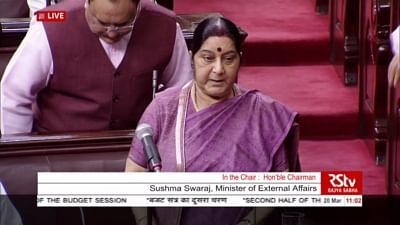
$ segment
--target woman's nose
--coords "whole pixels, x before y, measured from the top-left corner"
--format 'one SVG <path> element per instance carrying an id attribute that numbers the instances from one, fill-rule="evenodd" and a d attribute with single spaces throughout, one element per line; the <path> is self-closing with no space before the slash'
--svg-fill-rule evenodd
<path id="1" fill-rule="evenodd" d="M 223 74 L 224 72 L 224 66 L 222 62 L 222 60 L 217 60 L 214 65 L 213 70 L 214 73 L 219 74 Z"/>

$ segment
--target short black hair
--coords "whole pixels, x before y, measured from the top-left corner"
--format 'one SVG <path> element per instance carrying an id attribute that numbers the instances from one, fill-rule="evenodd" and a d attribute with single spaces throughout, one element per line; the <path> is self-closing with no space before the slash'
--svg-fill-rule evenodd
<path id="1" fill-rule="evenodd" d="M 204 42 L 211 36 L 225 36 L 230 38 L 234 42 L 237 52 L 241 51 L 242 44 L 244 40 L 240 34 L 239 30 L 235 24 L 231 21 L 223 17 L 213 16 L 214 17 L 209 17 L 200 22 L 196 28 L 194 32 L 191 47 L 193 57 L 201 47 Z"/>

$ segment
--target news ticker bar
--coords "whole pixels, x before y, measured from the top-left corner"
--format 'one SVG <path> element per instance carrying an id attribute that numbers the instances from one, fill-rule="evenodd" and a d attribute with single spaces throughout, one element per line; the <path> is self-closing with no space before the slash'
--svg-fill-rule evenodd
<path id="1" fill-rule="evenodd" d="M 362 172 L 346 172 L 330 171 L 332 172 L 300 173 L 159 173 L 66 173 L 42 172 L 38 173 L 38 187 L 37 206 L 54 207 L 77 206 L 81 207 L 102 206 L 118 206 L 181 207 L 205 207 L 238 206 L 251 207 L 255 206 L 288 207 L 347 207 L 362 207 Z"/>
<path id="2" fill-rule="evenodd" d="M 182 197 L 172 196 L 160 196 L 156 197 L 140 196 L 131 196 L 123 195 L 119 196 L 101 195 L 68 196 L 62 195 L 52 196 L 38 195 L 37 205 L 40 207 L 90 207 L 94 206 L 99 207 L 267 207 L 353 207 L 358 207 L 362 206 L 362 196 L 319 196 L 315 195 L 293 196 L 279 195 L 281 196 L 257 196 L 245 195 L 229 196 L 223 195 L 210 197 L 210 196 L 197 196 L 190 195 Z"/>

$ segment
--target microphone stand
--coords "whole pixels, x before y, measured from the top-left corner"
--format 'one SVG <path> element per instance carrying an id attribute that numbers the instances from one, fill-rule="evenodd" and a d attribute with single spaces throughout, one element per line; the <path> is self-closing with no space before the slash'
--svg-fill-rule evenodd
<path id="1" fill-rule="evenodd" d="M 152 95 L 154 100 L 155 99 L 155 95 L 158 89 L 157 84 L 158 75 L 158 71 L 157 70 L 153 70 L 152 83 L 152 92 L 153 90 Z"/>
<path id="2" fill-rule="evenodd" d="M 157 70 L 153 70 L 153 99 L 155 98 L 155 94 L 157 87 Z M 152 225 L 152 209 L 151 207 L 147 207 L 147 216 L 148 220 L 147 221 L 147 225 Z M 154 167 L 150 166 L 148 169 L 149 172 L 154 172 L 158 173 L 161 172 L 161 168 L 160 166 L 156 166 Z"/>
<path id="3" fill-rule="evenodd" d="M 147 225 L 152 225 L 152 209 L 151 207 L 147 207 Z M 160 169 L 160 167 L 154 167 L 153 169 L 149 168 L 148 167 L 148 172 L 154 172 L 158 173 L 161 172 Z"/>

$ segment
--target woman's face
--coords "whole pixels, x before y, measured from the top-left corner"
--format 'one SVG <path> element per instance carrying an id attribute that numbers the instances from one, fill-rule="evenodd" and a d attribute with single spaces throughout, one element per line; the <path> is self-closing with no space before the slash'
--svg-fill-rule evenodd
<path id="1" fill-rule="evenodd" d="M 194 63 L 195 79 L 198 88 L 206 95 L 215 99 L 223 99 L 229 97 L 232 93 L 233 84 L 236 80 L 237 75 L 240 63 L 240 57 L 235 47 L 233 40 L 225 36 L 211 36 L 204 42 L 193 58 Z"/>

